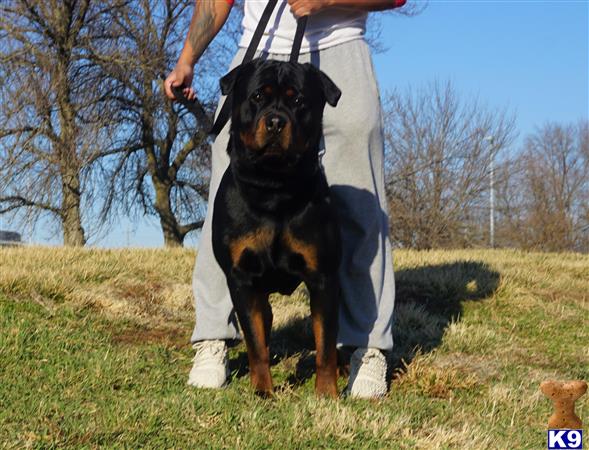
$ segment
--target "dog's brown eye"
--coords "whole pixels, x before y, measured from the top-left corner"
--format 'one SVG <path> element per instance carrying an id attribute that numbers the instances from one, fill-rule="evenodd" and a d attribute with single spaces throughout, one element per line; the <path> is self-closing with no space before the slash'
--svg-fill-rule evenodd
<path id="1" fill-rule="evenodd" d="M 252 99 L 256 102 L 258 103 L 262 101 L 263 97 L 263 94 L 259 91 L 258 91 L 253 95 Z"/>
<path id="2" fill-rule="evenodd" d="M 296 105 L 300 105 L 303 104 L 304 99 L 303 96 L 297 96 L 294 100 L 294 102 Z"/>

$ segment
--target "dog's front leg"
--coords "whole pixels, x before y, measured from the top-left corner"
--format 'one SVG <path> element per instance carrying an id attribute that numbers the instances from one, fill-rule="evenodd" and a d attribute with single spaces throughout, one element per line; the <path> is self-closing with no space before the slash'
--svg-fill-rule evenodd
<path id="1" fill-rule="evenodd" d="M 316 350 L 316 373 L 315 392 L 319 396 L 337 397 L 337 356 L 336 343 L 338 327 L 338 320 L 339 286 L 337 275 L 322 275 L 306 282 L 309 289 L 311 300 L 311 311 Z"/>
<path id="2" fill-rule="evenodd" d="M 243 286 L 232 285 L 230 289 L 231 296 L 246 343 L 247 349 L 251 382 L 257 394 L 264 397 L 271 396 L 273 391 L 272 381 L 270 371 L 269 340 L 272 323 L 272 313 L 267 293 L 255 289 L 250 286 Z"/>

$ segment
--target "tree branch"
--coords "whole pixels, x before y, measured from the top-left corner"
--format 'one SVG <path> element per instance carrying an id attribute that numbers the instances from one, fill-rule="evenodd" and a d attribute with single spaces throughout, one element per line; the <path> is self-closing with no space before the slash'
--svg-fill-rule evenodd
<path id="1" fill-rule="evenodd" d="M 184 225 L 177 226 L 180 234 L 181 235 L 183 239 L 189 232 L 202 228 L 203 224 L 204 224 L 204 220 L 199 220 L 201 221 L 197 221 Z"/>
<path id="2" fill-rule="evenodd" d="M 46 210 L 51 212 L 61 217 L 61 213 L 60 209 L 48 204 L 27 199 L 21 196 L 7 196 L 3 197 L 0 197 L 0 203 L 15 203 L 5 207 L 0 207 L 0 215 L 8 212 L 14 210 L 24 207 L 34 207 Z"/>

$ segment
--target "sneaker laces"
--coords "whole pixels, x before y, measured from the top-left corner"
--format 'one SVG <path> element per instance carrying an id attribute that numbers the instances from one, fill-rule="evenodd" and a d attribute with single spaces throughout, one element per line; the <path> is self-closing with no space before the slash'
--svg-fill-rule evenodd
<path id="1" fill-rule="evenodd" d="M 220 340 L 216 340 L 212 341 L 203 341 L 193 344 L 193 348 L 196 352 L 193 361 L 200 360 L 201 362 L 210 361 L 222 361 L 224 357 L 226 349 L 225 350 L 226 345 L 224 341 Z"/>
<path id="2" fill-rule="evenodd" d="M 379 378 L 381 373 L 387 369 L 386 359 L 380 350 L 373 348 L 369 348 L 364 351 L 356 352 L 352 353 L 352 365 L 358 368 L 358 372 L 362 372 L 365 375 L 369 374 L 378 376 Z"/>

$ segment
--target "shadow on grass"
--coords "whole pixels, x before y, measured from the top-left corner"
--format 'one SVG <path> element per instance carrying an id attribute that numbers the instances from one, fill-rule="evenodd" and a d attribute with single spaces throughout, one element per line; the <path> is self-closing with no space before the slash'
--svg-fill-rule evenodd
<path id="1" fill-rule="evenodd" d="M 500 274 L 484 263 L 471 261 L 460 261 L 452 263 L 411 268 L 399 270 L 396 274 L 396 301 L 393 331 L 394 347 L 391 357 L 391 370 L 401 367 L 403 361 L 409 364 L 418 350 L 424 353 L 428 352 L 440 345 L 446 328 L 451 322 L 460 320 L 463 310 L 463 302 L 483 300 L 492 296 L 499 286 Z"/>
<path id="2" fill-rule="evenodd" d="M 481 262 L 467 261 L 459 261 L 451 263 L 402 269 L 395 272 L 396 286 L 396 301 L 393 330 L 394 348 L 390 358 L 389 368 L 391 373 L 402 366 L 402 362 L 409 364 L 418 352 L 427 353 L 440 345 L 446 328 L 451 322 L 460 320 L 463 309 L 462 302 L 483 300 L 493 295 L 499 285 L 500 274 Z M 271 344 L 272 366 L 285 359 L 300 354 L 295 370 L 287 379 L 287 384 L 294 387 L 301 385 L 311 378 L 315 370 L 314 356 L 311 351 L 314 347 L 310 317 L 293 319 L 272 332 Z M 230 368 L 239 378 L 247 374 L 247 355 L 244 351 L 230 361 Z M 340 354 L 340 365 L 345 369 L 349 361 L 350 349 L 341 349 Z"/>

